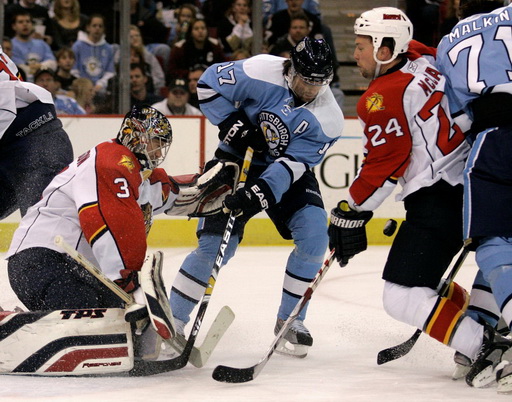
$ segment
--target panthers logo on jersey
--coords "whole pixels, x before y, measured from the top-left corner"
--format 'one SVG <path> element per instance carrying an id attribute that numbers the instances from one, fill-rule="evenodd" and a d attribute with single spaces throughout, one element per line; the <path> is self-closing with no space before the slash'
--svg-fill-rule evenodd
<path id="1" fill-rule="evenodd" d="M 269 154 L 272 156 L 277 158 L 282 156 L 285 152 L 289 144 L 290 138 L 290 133 L 288 128 L 284 122 L 282 121 L 280 117 L 273 113 L 262 111 L 258 117 L 258 123 L 263 133 L 269 148 Z"/>

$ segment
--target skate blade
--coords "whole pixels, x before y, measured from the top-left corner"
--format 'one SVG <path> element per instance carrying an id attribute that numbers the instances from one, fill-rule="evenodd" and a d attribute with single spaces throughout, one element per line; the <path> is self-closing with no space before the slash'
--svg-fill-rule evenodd
<path id="1" fill-rule="evenodd" d="M 484 388 L 491 387 L 495 382 L 495 371 L 492 366 L 493 365 L 490 365 L 483 370 L 477 375 L 475 377 L 472 381 L 472 386 L 476 388 Z"/>
<path id="2" fill-rule="evenodd" d="M 470 366 L 466 366 L 458 364 L 457 364 L 452 375 L 452 380 L 457 381 L 455 380 L 459 380 L 465 378 L 470 369 Z"/>
<path id="3" fill-rule="evenodd" d="M 299 358 L 305 358 L 308 352 L 309 346 L 304 345 L 292 344 L 283 338 L 276 346 L 275 352 L 279 354 Z"/>
<path id="4" fill-rule="evenodd" d="M 512 394 L 512 375 L 506 376 L 508 377 L 503 378 L 498 381 L 497 392 L 499 394 Z"/>

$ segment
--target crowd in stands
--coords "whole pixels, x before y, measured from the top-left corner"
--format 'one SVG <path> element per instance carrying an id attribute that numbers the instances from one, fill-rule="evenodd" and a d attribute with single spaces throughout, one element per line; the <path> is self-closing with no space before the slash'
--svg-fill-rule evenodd
<path id="1" fill-rule="evenodd" d="M 119 23 L 120 19 L 118 2 L 113 0 L 4 0 L 4 33 L 2 48 L 18 66 L 23 79 L 44 87 L 52 93 L 59 114 L 99 114 L 116 113 L 120 54 Z M 198 79 L 207 67 L 218 62 L 243 59 L 252 56 L 254 33 L 251 18 L 251 0 L 128 0 L 130 8 L 130 77 L 131 103 L 150 103 L 166 114 L 201 115 L 196 88 Z M 263 29 L 256 32 L 263 32 L 261 52 L 287 57 L 292 47 L 306 35 L 316 38 L 324 37 L 334 50 L 330 29 L 322 21 L 318 0 L 263 0 Z M 338 102 L 343 103 L 343 95 L 338 88 Z M 336 76 L 332 87 L 340 87 Z"/>

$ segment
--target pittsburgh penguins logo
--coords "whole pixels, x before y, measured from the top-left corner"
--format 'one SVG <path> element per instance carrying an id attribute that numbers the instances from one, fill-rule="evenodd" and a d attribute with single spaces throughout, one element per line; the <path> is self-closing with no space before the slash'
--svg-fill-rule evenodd
<path id="1" fill-rule="evenodd" d="M 258 123 L 263 133 L 269 148 L 269 154 L 274 157 L 281 157 L 285 152 L 289 144 L 290 138 L 290 134 L 288 128 L 281 119 L 280 117 L 273 113 L 262 111 L 258 117 Z"/>

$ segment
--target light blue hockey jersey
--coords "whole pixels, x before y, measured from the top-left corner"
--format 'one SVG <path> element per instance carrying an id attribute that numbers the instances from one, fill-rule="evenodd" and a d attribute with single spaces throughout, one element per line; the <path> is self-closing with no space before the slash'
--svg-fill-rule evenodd
<path id="1" fill-rule="evenodd" d="M 451 32 L 443 37 L 438 47 L 437 54 L 437 65 L 439 69 L 447 78 L 448 83 L 445 90 L 450 102 L 450 110 L 455 117 L 464 113 L 472 120 L 471 110 L 468 106 L 470 102 L 481 95 L 493 92 L 503 92 L 512 93 L 512 5 L 494 10 L 492 13 L 474 15 L 462 20 L 453 28 Z M 455 118 L 463 130 L 467 130 L 469 122 L 459 118 Z"/>
<path id="2" fill-rule="evenodd" d="M 329 87 L 319 94 L 314 101 L 298 107 L 294 106 L 294 98 L 282 73 L 284 58 L 268 55 L 258 55 L 251 58 L 239 61 L 214 64 L 205 71 L 198 83 L 198 93 L 201 110 L 212 123 L 217 125 L 239 109 L 244 110 L 251 122 L 260 127 L 265 136 L 269 148 L 266 159 L 268 167 L 260 177 L 265 180 L 272 190 L 277 202 L 281 199 L 282 194 L 288 190 L 292 183 L 299 179 L 306 170 L 319 164 L 323 158 L 327 150 L 341 135 L 344 123 L 344 116 Z M 232 150 L 222 142 L 219 147 L 226 151 Z"/>

